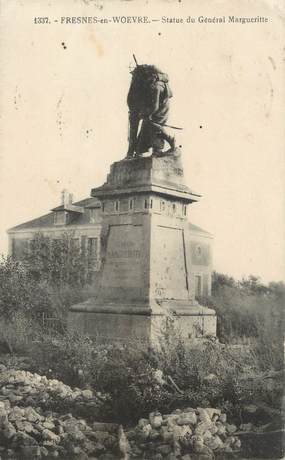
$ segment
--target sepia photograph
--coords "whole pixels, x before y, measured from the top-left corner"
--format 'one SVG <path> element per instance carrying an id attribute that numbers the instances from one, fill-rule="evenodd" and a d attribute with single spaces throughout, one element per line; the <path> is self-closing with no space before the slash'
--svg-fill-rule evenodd
<path id="1" fill-rule="evenodd" d="M 44 0 L 0 0 L 0 203 L 2 211 L 0 222 L 0 460 L 262 460 L 277 460 L 285 457 L 284 394 L 285 223 L 285 4 L 278 0 Z"/>

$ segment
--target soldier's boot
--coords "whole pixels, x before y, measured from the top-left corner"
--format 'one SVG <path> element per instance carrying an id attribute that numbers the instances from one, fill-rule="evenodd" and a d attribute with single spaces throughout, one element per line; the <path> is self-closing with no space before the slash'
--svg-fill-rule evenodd
<path id="1" fill-rule="evenodd" d="M 130 142 L 126 157 L 129 158 L 133 158 L 135 155 L 135 144 L 133 143 L 131 144 Z"/>
<path id="2" fill-rule="evenodd" d="M 168 143 L 170 145 L 170 149 L 166 151 L 168 152 L 168 153 L 175 150 L 176 146 L 176 141 L 174 136 L 167 135 L 166 134 L 165 139 Z"/>

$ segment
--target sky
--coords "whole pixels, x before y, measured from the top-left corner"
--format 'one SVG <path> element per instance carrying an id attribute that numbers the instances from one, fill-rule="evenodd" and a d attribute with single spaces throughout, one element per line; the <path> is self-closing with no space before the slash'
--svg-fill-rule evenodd
<path id="1" fill-rule="evenodd" d="M 200 202 L 189 206 L 189 221 L 214 234 L 214 269 L 238 278 L 254 274 L 266 282 L 285 279 L 284 215 L 285 201 L 284 121 L 285 101 L 284 11 L 279 1 L 252 2 L 247 0 L 158 1 L 120 1 L 96 2 L 91 0 L 73 1 L 0 0 L 0 68 L 0 91 L 1 117 L 0 140 L 0 253 L 7 253 L 6 229 L 44 214 L 60 203 L 61 190 L 68 189 L 77 201 L 88 196 L 92 187 L 100 186 L 106 179 L 111 163 L 124 157 L 127 150 L 128 115 L 126 101 L 134 52 L 139 63 L 155 64 L 168 74 L 173 95 L 168 123 L 183 127 L 183 131 L 174 132 L 182 149 L 185 181 L 189 187 L 203 196 Z M 224 17 L 230 15 L 249 17 L 268 17 L 268 23 L 199 23 L 198 17 Z M 61 24 L 61 17 L 86 16 L 112 19 L 107 24 Z M 147 15 L 151 22 L 145 24 L 113 24 L 112 17 Z M 34 17 L 48 17 L 51 24 L 34 24 Z M 163 17 L 183 19 L 183 23 L 162 23 Z M 194 23 L 186 22 L 190 15 Z"/>

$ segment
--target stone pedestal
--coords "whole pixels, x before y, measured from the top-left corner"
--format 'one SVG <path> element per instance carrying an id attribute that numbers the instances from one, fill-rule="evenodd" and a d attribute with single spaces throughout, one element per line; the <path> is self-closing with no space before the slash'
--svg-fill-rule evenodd
<path id="1" fill-rule="evenodd" d="M 190 273 L 190 247 L 187 214 L 188 205 L 199 200 L 200 196 L 189 189 L 184 183 L 180 151 L 176 150 L 173 154 L 157 157 L 146 157 L 124 160 L 114 163 L 104 185 L 91 191 L 91 195 L 101 200 L 103 219 L 101 241 L 101 258 L 102 262 L 97 296 L 84 303 L 72 306 L 69 315 L 69 325 L 96 337 L 101 341 L 126 341 L 134 339 L 149 342 L 155 341 L 166 316 L 172 313 L 176 315 L 181 327 L 182 334 L 186 337 L 207 334 L 216 335 L 216 317 L 214 311 L 199 305 L 194 299 L 194 288 Z"/>

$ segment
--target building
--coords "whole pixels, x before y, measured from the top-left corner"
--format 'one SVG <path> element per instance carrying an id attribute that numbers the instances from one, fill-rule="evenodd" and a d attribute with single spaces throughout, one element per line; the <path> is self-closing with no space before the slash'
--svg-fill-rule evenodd
<path id="1" fill-rule="evenodd" d="M 116 200 L 102 201 L 95 197 L 90 197 L 73 203 L 72 195 L 63 190 L 61 205 L 53 209 L 49 213 L 14 227 L 8 230 L 9 246 L 9 254 L 20 260 L 29 248 L 34 236 L 39 232 L 52 239 L 60 238 L 66 232 L 70 232 L 74 244 L 88 253 L 88 260 L 92 260 L 92 271 L 99 271 L 101 264 L 101 247 L 102 217 L 105 213 L 111 215 L 132 213 L 136 214 L 153 213 L 159 215 L 173 215 L 177 218 L 186 219 L 187 207 L 178 202 L 174 203 L 169 201 L 162 197 L 156 197 L 151 200 L 142 195 L 137 199 L 132 199 L 125 197 Z M 190 252 L 190 274 L 195 291 L 195 298 L 211 295 L 212 251 L 213 238 L 211 234 L 199 227 L 189 222 L 188 254 Z"/>

